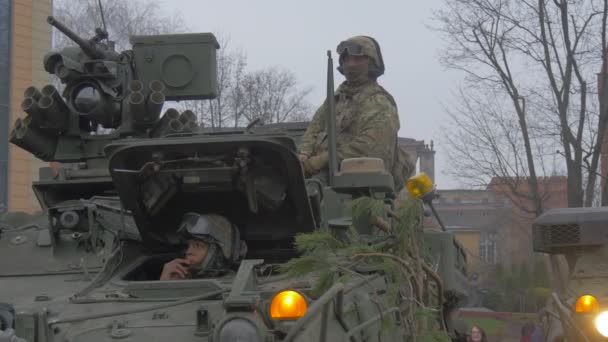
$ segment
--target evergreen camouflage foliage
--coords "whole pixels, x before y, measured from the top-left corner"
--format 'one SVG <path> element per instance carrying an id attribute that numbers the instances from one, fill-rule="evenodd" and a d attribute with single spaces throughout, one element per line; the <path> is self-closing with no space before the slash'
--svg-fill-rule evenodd
<path id="1" fill-rule="evenodd" d="M 422 226 L 423 208 L 421 200 L 408 196 L 400 202 L 394 213 L 383 201 L 362 196 L 351 203 L 353 223 L 343 240 L 338 239 L 330 230 L 320 229 L 310 233 L 296 235 L 295 246 L 301 256 L 293 259 L 282 266 L 282 270 L 295 277 L 313 275 L 318 277 L 311 294 L 315 299 L 336 283 L 363 276 L 357 272 L 355 266 L 363 264 L 376 266 L 389 281 L 384 303 L 379 303 L 383 311 L 400 303 L 400 307 L 409 306 L 405 311 L 410 313 L 405 318 L 407 326 L 413 327 L 417 333 L 412 338 L 416 341 L 449 341 L 448 335 L 438 325 L 437 318 L 440 309 L 426 306 L 417 295 L 416 286 L 421 286 L 424 275 L 420 264 L 424 262 L 418 253 L 422 239 Z M 357 231 L 356 222 L 374 222 L 374 218 L 386 218 L 390 223 L 391 230 L 388 234 L 379 229 L 375 230 L 375 236 L 365 236 Z M 391 320 L 384 320 L 382 324 L 391 324 Z"/>

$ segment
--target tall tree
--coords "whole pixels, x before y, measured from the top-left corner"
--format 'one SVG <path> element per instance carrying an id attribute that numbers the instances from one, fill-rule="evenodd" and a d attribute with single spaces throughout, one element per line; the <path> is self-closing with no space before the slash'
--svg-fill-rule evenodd
<path id="1" fill-rule="evenodd" d="M 250 122 L 258 118 L 267 123 L 278 123 L 288 121 L 292 121 L 305 120 L 310 113 L 310 106 L 306 101 L 306 97 L 312 89 L 308 88 L 302 90 L 298 88 L 297 80 L 293 72 L 274 67 L 264 69 L 255 71 L 248 74 L 244 77 L 241 87 L 247 104 L 246 108 L 242 114 L 245 119 Z"/>
<path id="2" fill-rule="evenodd" d="M 216 99 L 197 101 L 186 101 L 183 106 L 192 109 L 197 115 L 200 121 L 204 126 L 214 128 L 222 128 L 243 126 L 256 119 L 260 119 L 264 123 L 278 123 L 282 122 L 306 120 L 311 113 L 307 97 L 311 90 L 310 88 L 302 88 L 299 84 L 294 73 L 275 66 L 251 71 L 247 70 L 247 56 L 240 50 L 231 48 L 229 38 L 225 36 L 220 36 L 219 41 L 221 47 L 217 55 L 217 82 L 218 90 Z"/>
<path id="3" fill-rule="evenodd" d="M 98 0 L 71 1 L 67 0 L 53 0 L 53 14 L 68 27 L 85 39 L 90 38 L 94 33 L 96 28 L 107 28 L 110 40 L 115 42 L 118 51 L 130 48 L 129 37 L 133 35 L 144 35 L 185 32 L 189 30 L 178 13 L 170 15 L 161 11 L 158 1 L 132 0 L 128 1 L 118 0 L 102 0 L 101 5 L 105 21 L 102 17 Z M 56 30 L 53 30 L 53 46 L 60 47 L 73 44 L 68 38 Z"/>
<path id="4" fill-rule="evenodd" d="M 493 101 L 502 108 L 488 108 L 487 112 L 498 111 L 506 114 L 509 125 L 517 122 L 516 132 L 510 132 L 508 138 L 513 141 L 500 149 L 483 149 L 473 156 L 478 159 L 480 154 L 486 157 L 487 167 L 479 175 L 486 178 L 498 174 L 506 180 L 524 179 L 528 183 L 537 216 L 543 211 L 542 196 L 539 189 L 537 173 L 541 163 L 546 159 L 547 146 L 558 146 L 562 156 L 555 165 L 565 164 L 568 181 L 568 204 L 571 208 L 591 204 L 594 199 L 598 161 L 606 114 L 594 99 L 597 94 L 595 75 L 604 61 L 606 2 L 581 0 L 454 0 L 444 2 L 445 9 L 436 12 L 438 27 L 448 42 L 442 60 L 447 67 L 463 71 L 467 74 L 464 89 L 459 95 L 467 101 Z M 482 115 L 468 127 L 456 126 L 456 134 L 472 133 L 470 139 L 481 145 L 490 138 L 477 132 L 488 123 Z M 501 153 L 507 147 L 513 151 L 516 146 L 526 159 L 506 162 Z M 506 131 L 502 129 L 488 131 L 490 137 L 496 141 L 504 140 Z M 456 124 L 464 116 L 461 109 L 451 115 Z M 463 159 L 452 158 L 453 163 L 462 165 Z M 520 163 L 514 168 L 524 173 L 514 173 L 512 163 Z"/>

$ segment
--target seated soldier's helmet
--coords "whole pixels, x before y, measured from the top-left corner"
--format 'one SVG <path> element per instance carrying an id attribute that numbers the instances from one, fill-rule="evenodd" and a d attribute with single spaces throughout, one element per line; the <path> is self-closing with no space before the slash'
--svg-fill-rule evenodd
<path id="1" fill-rule="evenodd" d="M 215 246 L 219 249 L 220 255 L 226 262 L 230 263 L 238 261 L 242 253 L 242 249 L 239 231 L 229 220 L 222 216 L 214 214 L 210 214 L 202 215 L 197 213 L 189 212 L 184 215 L 177 233 L 188 239 L 199 239 L 205 241 L 211 246 Z"/>
<path id="2" fill-rule="evenodd" d="M 345 55 L 366 56 L 372 59 L 372 62 L 369 67 L 369 76 L 374 79 L 384 74 L 385 68 L 380 47 L 378 43 L 374 38 L 367 36 L 355 36 L 339 43 L 337 47 L 337 52 L 340 57 L 338 71 L 343 74 L 343 59 Z"/>

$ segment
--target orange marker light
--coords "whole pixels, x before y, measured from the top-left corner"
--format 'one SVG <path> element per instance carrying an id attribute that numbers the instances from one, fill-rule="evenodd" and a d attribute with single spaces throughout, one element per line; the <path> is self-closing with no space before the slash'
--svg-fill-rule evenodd
<path id="1" fill-rule="evenodd" d="M 433 182 L 427 174 L 422 172 L 410 178 L 409 178 L 406 184 L 406 187 L 408 191 L 413 197 L 420 198 L 427 193 L 433 190 Z"/>
<path id="2" fill-rule="evenodd" d="M 590 295 L 583 295 L 577 299 L 575 306 L 575 310 L 577 313 L 581 313 L 594 312 L 598 310 L 599 306 L 598 302 L 596 298 Z"/>
<path id="3" fill-rule="evenodd" d="M 270 307 L 270 314 L 273 319 L 295 319 L 304 315 L 307 310 L 307 303 L 303 296 L 299 292 L 288 290 L 277 293 L 272 300 Z"/>

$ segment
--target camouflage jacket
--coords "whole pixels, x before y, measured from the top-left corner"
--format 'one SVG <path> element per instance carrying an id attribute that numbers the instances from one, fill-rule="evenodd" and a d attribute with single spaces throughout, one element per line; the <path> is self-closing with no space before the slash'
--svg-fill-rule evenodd
<path id="1" fill-rule="evenodd" d="M 396 103 L 391 95 L 374 80 L 365 84 L 355 87 L 342 83 L 336 91 L 336 119 L 337 141 L 337 154 L 338 164 L 344 159 L 358 157 L 374 157 L 383 159 L 387 170 L 391 172 L 395 157 L 395 149 L 397 141 L 397 133 L 400 127 Z M 316 112 L 301 140 L 300 147 L 300 152 L 309 156 L 323 156 L 324 161 L 323 168 L 327 168 L 327 154 L 328 144 L 326 130 L 327 105 L 326 100 Z"/>

